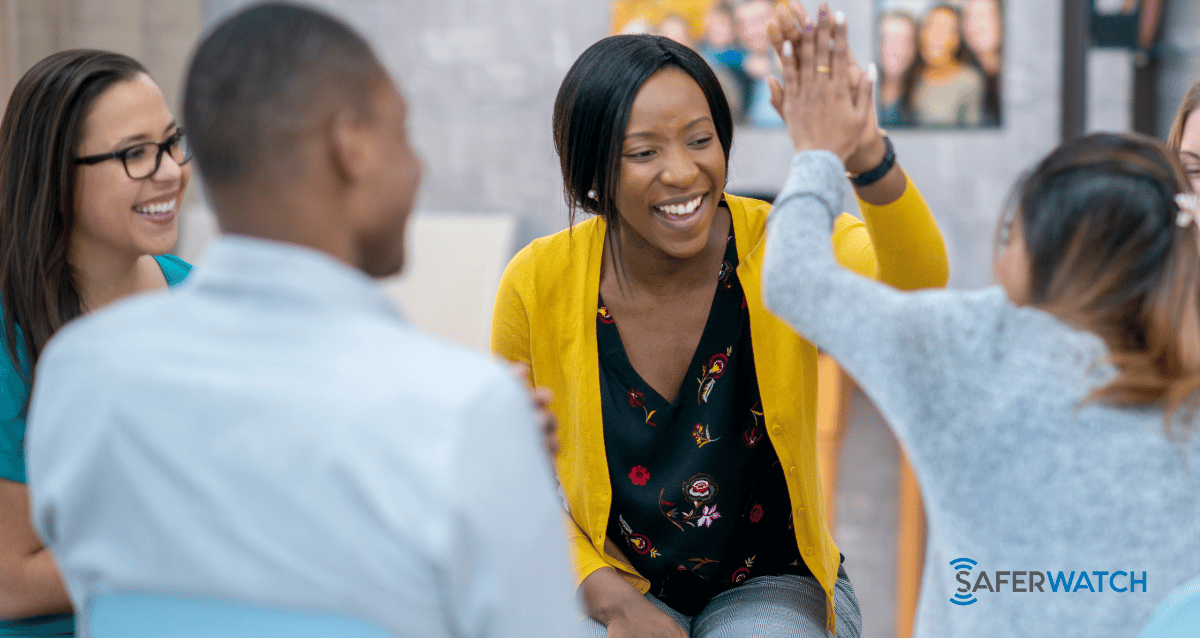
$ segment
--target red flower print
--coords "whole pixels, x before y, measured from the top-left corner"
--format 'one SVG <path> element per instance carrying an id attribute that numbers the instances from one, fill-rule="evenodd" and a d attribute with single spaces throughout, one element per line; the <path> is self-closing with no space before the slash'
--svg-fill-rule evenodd
<path id="1" fill-rule="evenodd" d="M 600 306 L 598 309 L 598 316 L 599 320 L 606 324 L 610 324 L 614 323 L 614 319 L 611 315 L 608 310 L 605 306 Z"/>
<path id="2" fill-rule="evenodd" d="M 728 362 L 728 356 L 723 353 L 716 353 L 710 360 L 708 365 L 706 374 L 712 378 L 717 379 L 721 377 Z"/>
<path id="3" fill-rule="evenodd" d="M 732 345 L 723 353 L 718 353 L 712 356 L 707 365 L 702 368 L 702 376 L 697 380 L 699 385 L 697 395 L 698 404 L 702 404 L 707 403 L 707 399 L 716 382 L 723 374 L 727 366 L 729 357 L 732 353 Z"/>
<path id="4" fill-rule="evenodd" d="M 642 408 L 644 404 L 644 394 L 638 390 L 630 389 L 628 395 L 628 400 L 631 407 L 635 409 Z"/>
<path id="5" fill-rule="evenodd" d="M 752 427 L 746 429 L 743 433 L 743 437 L 747 448 L 754 448 L 762 438 L 762 434 L 758 431 L 757 427 L 752 426 Z"/>
<path id="6" fill-rule="evenodd" d="M 732 576 L 732 583 L 736 585 L 740 584 L 748 578 L 756 556 L 750 556 L 745 562 L 745 566 L 736 570 L 735 571 Z"/>
<path id="7" fill-rule="evenodd" d="M 749 516 L 750 521 L 753 523 L 757 523 L 762 519 L 763 515 L 763 508 L 761 504 L 755 504 L 751 509 Z"/>
<path id="8" fill-rule="evenodd" d="M 643 466 L 635 466 L 630 470 L 629 477 L 632 483 L 639 486 L 644 486 L 650 478 L 650 472 Z"/>
<path id="9" fill-rule="evenodd" d="M 639 534 L 632 534 L 627 537 L 628 544 L 639 554 L 646 554 L 652 549 L 650 541 L 646 536 Z"/>
<path id="10" fill-rule="evenodd" d="M 707 503 L 713 500 L 718 490 L 718 488 L 712 477 L 706 474 L 698 474 L 693 477 L 684 483 L 683 490 L 686 496 L 698 506 L 702 503 Z"/>

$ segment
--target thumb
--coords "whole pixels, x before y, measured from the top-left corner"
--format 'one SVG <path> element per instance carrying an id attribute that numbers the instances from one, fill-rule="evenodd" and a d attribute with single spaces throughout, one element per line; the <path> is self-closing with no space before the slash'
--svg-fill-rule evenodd
<path id="1" fill-rule="evenodd" d="M 784 97 L 783 93 L 783 89 L 778 80 L 774 77 L 768 77 L 768 83 L 770 94 L 770 103 L 782 119 L 784 117 L 783 106 Z"/>

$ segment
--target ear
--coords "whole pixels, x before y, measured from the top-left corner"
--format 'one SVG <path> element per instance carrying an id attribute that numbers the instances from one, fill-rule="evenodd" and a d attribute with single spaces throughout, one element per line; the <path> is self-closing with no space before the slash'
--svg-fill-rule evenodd
<path id="1" fill-rule="evenodd" d="M 331 119 L 329 131 L 331 158 L 334 168 L 341 177 L 349 182 L 357 181 L 374 170 L 380 157 L 377 139 L 363 115 L 348 108 L 336 112 Z"/>

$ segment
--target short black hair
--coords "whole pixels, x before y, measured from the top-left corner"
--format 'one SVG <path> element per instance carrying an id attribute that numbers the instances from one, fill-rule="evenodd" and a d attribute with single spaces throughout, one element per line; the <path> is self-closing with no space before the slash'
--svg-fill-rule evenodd
<path id="1" fill-rule="evenodd" d="M 201 42 L 192 58 L 185 81 L 183 115 L 191 146 L 207 187 L 227 188 L 260 168 L 267 170 L 277 169 L 295 142 L 322 112 L 347 106 L 368 114 L 370 95 L 385 72 L 366 41 L 342 21 L 313 8 L 285 2 L 266 2 L 238 11 L 217 24 Z"/>
<path id="2" fill-rule="evenodd" d="M 656 72 L 667 67 L 680 69 L 696 81 L 706 98 L 727 165 L 732 144 L 733 122 L 728 102 L 716 75 L 706 62 L 693 50 L 666 37 L 651 35 L 614 35 L 596 42 L 577 59 L 562 82 L 554 105 L 553 128 L 555 147 L 560 159 L 565 194 L 571 221 L 579 209 L 604 217 L 610 232 L 617 228 L 616 190 L 619 179 L 621 152 L 633 102 L 645 81 Z M 592 200 L 586 194 L 594 188 L 597 196 Z"/>

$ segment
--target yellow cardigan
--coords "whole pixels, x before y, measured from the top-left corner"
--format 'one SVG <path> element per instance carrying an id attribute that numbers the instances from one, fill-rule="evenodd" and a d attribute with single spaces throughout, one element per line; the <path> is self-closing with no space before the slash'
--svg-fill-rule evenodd
<path id="1" fill-rule="evenodd" d="M 557 234 L 535 240 L 515 256 L 503 274 L 492 318 L 491 348 L 497 355 L 529 364 L 532 384 L 551 387 L 555 397 L 550 407 L 559 422 L 561 447 L 555 463 L 572 522 L 568 527 L 577 583 L 598 569 L 611 565 L 642 593 L 648 591 L 650 583 L 624 561 L 604 551 L 612 494 L 602 426 L 596 322 L 605 222 L 599 218 L 591 218 Z M 739 260 L 737 271 L 748 303 L 753 350 L 767 430 L 786 475 L 798 546 L 807 565 L 827 593 L 827 623 L 833 627 L 832 600 L 840 556 L 827 528 L 816 456 L 816 349 L 762 306 L 761 273 L 769 203 L 727 195 Z M 859 201 L 865 223 L 845 214 L 838 219 L 831 239 L 840 264 L 903 289 L 944 286 L 949 270 L 942 238 L 922 196 L 910 181 L 903 195 L 893 204 L 878 207 Z"/>

